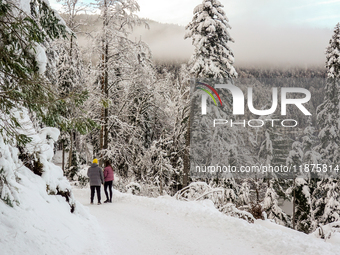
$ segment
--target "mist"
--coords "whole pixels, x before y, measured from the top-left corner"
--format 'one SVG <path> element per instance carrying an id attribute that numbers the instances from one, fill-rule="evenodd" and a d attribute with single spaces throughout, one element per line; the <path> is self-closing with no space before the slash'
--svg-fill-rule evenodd
<path id="1" fill-rule="evenodd" d="M 250 24 L 235 24 L 230 31 L 230 34 L 235 41 L 234 43 L 230 42 L 229 45 L 235 54 L 235 67 L 254 67 L 258 66 L 265 67 L 323 67 L 325 62 L 325 51 L 332 34 L 332 30 L 325 28 L 310 28 L 294 26 L 289 26 L 283 27 L 273 26 L 259 22 L 254 22 Z M 135 28 L 130 38 L 141 39 L 147 43 L 151 49 L 153 54 L 153 58 L 158 61 L 188 61 L 193 52 L 194 48 L 191 43 L 191 39 L 184 40 L 185 28 L 186 27 L 172 24 L 164 24 L 151 21 L 149 30 L 142 27 Z"/>
<path id="2" fill-rule="evenodd" d="M 298 67 L 302 68 L 315 67 L 323 67 L 325 62 L 325 51 L 332 34 L 332 30 L 325 28 L 300 27 L 296 25 L 290 25 L 280 26 L 258 21 L 251 22 L 236 22 L 229 31 L 231 36 L 235 42 L 229 42 L 230 47 L 234 53 L 236 67 Z M 193 53 L 194 49 L 190 38 L 184 41 L 185 27 L 178 25 L 161 23 L 149 20 L 149 30 L 143 26 L 135 27 L 129 38 L 135 41 L 141 40 L 147 43 L 152 51 L 153 59 L 160 62 L 171 62 L 176 61 L 183 62 L 187 62 Z M 96 15 L 85 15 L 87 20 L 87 25 L 81 28 L 82 31 L 88 33 L 100 30 L 101 24 Z M 82 33 L 77 36 L 79 44 L 84 47 L 91 47 L 91 41 Z"/>

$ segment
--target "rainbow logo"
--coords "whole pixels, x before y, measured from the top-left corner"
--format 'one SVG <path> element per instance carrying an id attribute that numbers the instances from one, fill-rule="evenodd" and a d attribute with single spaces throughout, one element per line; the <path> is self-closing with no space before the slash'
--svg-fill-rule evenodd
<path id="1" fill-rule="evenodd" d="M 207 88 L 211 90 L 217 97 L 222 107 L 222 102 L 219 95 L 215 89 L 211 86 L 207 84 L 201 82 L 197 82 L 198 84 L 203 85 Z M 195 88 L 205 91 L 213 100 L 216 106 L 217 106 L 217 103 L 214 97 L 211 92 L 204 88 L 198 87 Z"/>

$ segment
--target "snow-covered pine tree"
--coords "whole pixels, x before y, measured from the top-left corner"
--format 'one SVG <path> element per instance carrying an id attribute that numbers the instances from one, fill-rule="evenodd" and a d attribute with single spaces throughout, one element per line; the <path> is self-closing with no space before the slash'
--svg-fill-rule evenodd
<path id="1" fill-rule="evenodd" d="M 312 170 L 311 164 L 320 164 L 321 160 L 321 155 L 316 151 L 315 146 L 317 139 L 314 134 L 316 129 L 312 126 L 311 119 L 309 119 L 308 124 L 304 131 L 304 135 L 302 138 L 302 142 L 303 158 L 302 162 L 304 167 L 310 166 L 308 170 Z M 317 172 L 305 171 L 305 175 L 309 180 L 309 184 L 313 192 L 316 182 L 319 177 Z"/>
<path id="2" fill-rule="evenodd" d="M 264 162 L 266 166 L 271 165 L 271 162 L 273 158 L 273 149 L 272 140 L 270 134 L 270 130 L 265 130 L 265 136 L 260 146 L 258 156 L 259 154 L 259 158 L 263 158 Z"/>
<path id="3" fill-rule="evenodd" d="M 309 186 L 305 179 L 302 177 L 297 177 L 294 181 L 293 187 L 291 187 L 287 190 L 287 194 L 291 195 L 293 199 L 293 212 L 292 225 L 294 229 L 307 233 L 311 233 L 313 221 L 312 212 L 312 204 L 310 191 Z"/>
<path id="4" fill-rule="evenodd" d="M 134 26 L 146 23 L 135 14 L 140 9 L 136 1 L 131 0 L 111 1 L 101 0 L 96 3 L 101 12 L 99 18 L 103 25 L 101 30 L 94 35 L 94 59 L 98 60 L 92 74 L 93 80 L 90 90 L 90 100 L 86 103 L 88 108 L 92 109 L 91 117 L 101 124 L 101 129 L 93 131 L 88 137 L 92 142 L 94 154 L 103 160 L 111 160 L 117 173 L 124 178 L 130 177 L 138 180 L 145 176 L 141 167 L 145 151 L 151 146 L 152 142 L 160 137 L 161 131 L 158 117 L 159 108 L 154 99 L 155 74 L 151 58 L 151 52 L 147 45 L 141 41 L 133 41 L 128 38 Z"/>
<path id="5" fill-rule="evenodd" d="M 279 207 L 278 202 L 278 196 L 274 188 L 274 180 L 270 180 L 269 183 L 269 187 L 268 187 L 264 197 L 262 209 L 267 214 L 267 218 L 273 220 L 278 224 L 285 226 L 289 226 L 290 222 L 289 216 L 284 213 L 282 209 Z"/>
<path id="6" fill-rule="evenodd" d="M 192 21 L 186 26 L 187 32 L 184 38 L 192 38 L 192 43 L 195 47 L 194 53 L 189 61 L 190 73 L 196 78 L 201 77 L 206 78 L 221 79 L 229 81 L 237 77 L 237 73 L 233 66 L 234 60 L 233 53 L 228 44 L 228 42 L 233 42 L 228 30 L 231 28 L 223 8 L 224 6 L 217 0 L 203 0 L 194 10 L 194 15 Z"/>
<path id="7" fill-rule="evenodd" d="M 2 161 L 0 176 L 0 187 L 1 199 L 12 206 L 15 200 L 19 206 L 20 196 L 18 192 L 18 172 L 30 170 L 42 178 L 42 183 L 46 184 L 42 191 L 49 195 L 55 194 L 65 197 L 73 213 L 75 206 L 70 185 L 62 175 L 62 171 L 51 162 L 53 154 L 53 144 L 59 135 L 59 129 L 47 127 L 42 129 L 45 125 L 56 126 L 62 117 L 59 107 L 62 101 L 58 96 L 55 85 L 56 57 L 55 49 L 50 44 L 55 40 L 66 36 L 69 32 L 63 21 L 56 12 L 52 10 L 48 2 L 41 0 L 22 0 L 19 5 L 17 1 L 0 1 L 0 49 L 1 55 L 0 64 L 1 115 L 0 119 L 1 137 L 1 147 L 6 151 L 8 161 Z M 34 143 L 29 138 L 25 134 L 34 138 Z"/>
<path id="8" fill-rule="evenodd" d="M 19 125 L 16 116 L 12 115 L 12 109 L 22 107 L 34 112 L 37 119 L 49 124 L 54 124 L 59 115 L 58 112 L 51 114 L 51 110 L 55 109 L 57 96 L 51 82 L 46 75 L 47 65 L 50 65 L 54 58 L 47 57 L 47 51 L 50 46 L 49 42 L 67 35 L 67 30 L 58 14 L 53 11 L 45 1 L 40 0 L 32 1 L 31 4 L 25 3 L 18 5 L 16 1 L 0 1 L 0 36 L 1 40 L 0 47 L 1 56 L 0 61 L 0 86 L 1 96 L 0 111 L 6 115 L 1 116 L 0 130 L 2 134 L 8 133 L 7 139 L 14 137 L 19 144 L 27 142 L 26 136 L 16 132 L 16 129 Z"/>
<path id="9" fill-rule="evenodd" d="M 152 135 L 151 139 L 155 139 L 150 147 L 148 146 L 137 167 L 141 173 L 142 179 L 147 180 L 153 180 L 156 172 L 167 173 L 160 169 L 160 164 L 155 164 L 154 161 L 161 156 L 156 153 L 164 155 L 163 160 L 161 160 L 162 164 L 166 163 L 168 159 L 172 167 L 166 169 L 170 169 L 171 181 L 167 180 L 167 184 L 171 186 L 171 191 L 176 192 L 183 187 L 183 160 L 185 153 L 185 132 L 188 118 L 189 86 L 187 86 L 188 74 L 186 66 L 175 66 L 175 72 L 169 70 L 167 66 L 162 70 L 162 74 L 159 74 L 153 92 L 154 105 L 158 106 L 162 105 L 162 107 L 155 107 L 152 118 Z M 161 132 L 161 138 L 159 134 Z"/>
<path id="10" fill-rule="evenodd" d="M 307 203 L 305 198 L 306 189 L 308 189 L 308 195 L 309 193 L 309 189 L 303 177 L 296 178 L 295 171 L 299 171 L 299 167 L 302 163 L 303 156 L 302 143 L 296 140 L 292 145 L 292 149 L 289 153 L 286 163 L 288 166 L 295 170 L 293 177 L 293 186 L 287 190 L 287 194 L 291 195 L 292 199 L 293 206 L 292 225 L 293 229 L 297 229 L 296 228 L 299 222 L 308 219 L 310 219 L 311 215 L 310 206 L 310 197 L 307 198 Z M 308 232 L 310 226 L 303 228 L 303 232 Z M 306 188 L 301 188 L 299 187 L 304 184 L 306 184 Z M 302 220 L 297 219 L 300 217 Z M 301 192 L 305 192 L 305 193 L 301 194 Z M 307 224 L 306 222 L 301 224 Z M 308 223 L 311 224 L 311 222 Z"/>
<path id="11" fill-rule="evenodd" d="M 263 130 L 264 134 L 264 137 L 261 143 L 259 148 L 257 158 L 258 156 L 258 162 L 259 162 L 263 165 L 268 167 L 272 165 L 273 157 L 273 143 L 274 129 L 271 125 L 270 123 L 266 123 Z M 267 176 L 262 176 L 267 179 L 267 188 L 269 188 L 269 183 L 268 181 L 273 178 L 277 179 L 277 176 L 272 172 L 266 172 L 268 173 L 263 173 Z M 267 118 L 272 118 L 274 117 L 270 116 L 265 117 L 263 116 L 258 119 Z"/>
<path id="12" fill-rule="evenodd" d="M 320 129 L 319 135 L 320 143 L 317 147 L 318 152 L 320 153 L 324 164 L 333 165 L 335 168 L 340 162 L 340 150 L 339 146 L 340 142 L 340 110 L 339 106 L 340 90 L 339 92 L 340 84 L 340 22 L 335 27 L 333 35 L 329 42 L 329 45 L 326 51 L 327 84 L 326 82 L 324 102 L 317 107 L 317 118 Z"/>
<path id="13" fill-rule="evenodd" d="M 184 39 L 191 38 L 195 48 L 192 56 L 189 62 L 190 75 L 195 78 L 208 79 L 217 79 L 218 81 L 231 82 L 237 77 L 237 73 L 233 67 L 234 59 L 233 53 L 229 47 L 228 42 L 233 41 L 229 34 L 228 29 L 230 29 L 227 18 L 223 9 L 223 5 L 217 0 L 205 0 L 194 9 L 194 15 L 192 20 L 186 27 L 187 32 Z M 210 130 L 208 132 L 213 139 L 210 143 L 219 144 L 213 148 L 220 151 L 216 152 L 205 150 L 201 157 L 207 159 L 207 164 L 211 163 L 215 164 L 218 160 L 220 163 L 227 163 L 219 161 L 220 158 L 228 161 L 229 156 L 238 155 L 249 158 L 247 152 L 239 153 L 232 148 L 241 147 L 237 145 L 243 141 L 237 131 L 231 130 L 228 132 L 224 132 L 220 129 L 215 129 L 214 131 Z M 184 159 L 184 174 L 186 178 L 190 168 L 189 157 L 190 137 L 191 133 L 195 133 L 190 129 L 190 125 L 201 130 L 206 130 L 209 120 L 208 118 L 202 119 L 199 123 L 189 117 L 187 124 L 186 137 L 186 153 Z M 216 112 L 220 112 L 220 116 L 228 118 L 224 112 L 230 112 L 225 105 L 222 113 L 220 109 L 216 109 Z M 204 141 L 199 137 L 194 137 L 191 141 Z M 194 152 L 190 152 L 196 155 L 202 153 L 198 151 Z M 211 159 L 211 155 L 216 155 L 215 159 Z M 224 146 L 223 150 L 218 149 Z M 196 143 L 195 147 L 199 147 Z"/>
<path id="14" fill-rule="evenodd" d="M 302 163 L 303 157 L 302 143 L 298 141 L 295 141 L 292 145 L 292 150 L 290 151 L 286 161 L 286 164 L 289 166 L 295 166 L 298 171 L 298 165 L 299 167 Z"/>
<path id="15" fill-rule="evenodd" d="M 303 159 L 303 163 L 308 164 L 315 164 L 319 163 L 321 159 L 321 155 L 316 151 L 314 146 L 315 146 L 317 139 L 314 134 L 315 133 L 315 129 L 312 125 L 311 120 L 308 121 L 308 126 L 306 127 L 304 131 L 304 135 L 302 138 L 302 147 L 304 156 Z"/>
<path id="16" fill-rule="evenodd" d="M 78 0 L 62 0 L 63 9 L 63 13 L 66 18 L 66 24 L 71 31 L 72 31 L 66 40 L 62 39 L 55 41 L 54 46 L 58 55 L 56 66 L 57 71 L 56 80 L 56 84 L 58 87 L 58 93 L 61 98 L 65 98 L 60 106 L 63 118 L 58 124 L 61 134 L 59 141 L 62 145 L 62 165 L 63 171 L 65 166 L 64 157 L 65 150 L 69 151 L 66 174 L 68 177 L 76 175 L 77 163 L 77 152 L 74 154 L 75 146 L 75 141 L 80 138 L 76 135 L 88 133 L 95 125 L 94 121 L 88 117 L 86 112 L 81 108 L 88 96 L 88 92 L 86 89 L 86 69 L 83 62 L 83 58 L 80 49 L 76 40 L 76 33 L 79 32 L 79 26 L 83 23 L 76 21 L 76 19 L 80 12 L 84 10 L 84 6 L 79 4 Z"/>
<path id="17" fill-rule="evenodd" d="M 121 77 L 127 73 L 129 74 L 131 80 L 131 72 L 136 71 L 130 68 L 131 62 L 139 62 L 140 59 L 137 60 L 137 55 L 131 54 L 135 47 L 134 43 L 127 37 L 134 26 L 144 22 L 134 13 L 140 10 L 137 2 L 133 0 L 121 0 L 115 1 L 101 0 L 97 0 L 97 6 L 100 11 L 100 15 L 99 17 L 102 22 L 102 28 L 96 37 L 96 49 L 99 55 L 100 62 L 98 66 L 97 81 L 98 91 L 101 91 L 99 101 L 102 106 L 100 110 L 101 127 L 98 141 L 97 150 L 107 150 L 109 145 L 109 130 L 110 126 L 109 119 L 109 107 L 112 95 L 112 90 L 117 88 L 117 84 L 125 78 Z M 131 60 L 131 56 L 136 59 Z M 103 157 L 102 152 L 100 156 Z"/>
<path id="18" fill-rule="evenodd" d="M 223 188 L 224 190 L 224 203 L 231 203 L 235 204 L 236 200 L 237 202 L 238 187 L 238 186 L 233 177 L 229 177 L 225 178 L 215 179 L 215 184 L 212 186 L 219 188 Z"/>
<path id="19" fill-rule="evenodd" d="M 330 177 L 319 182 L 317 187 L 313 193 L 313 212 L 314 218 L 316 222 L 313 227 L 316 228 L 318 223 L 319 224 L 323 225 L 340 220 L 340 191 L 339 184 L 338 180 Z"/>
<path id="20" fill-rule="evenodd" d="M 241 206 L 248 205 L 250 201 L 250 187 L 247 180 L 244 180 L 241 184 L 239 190 L 238 198 L 238 202 L 237 204 Z"/>

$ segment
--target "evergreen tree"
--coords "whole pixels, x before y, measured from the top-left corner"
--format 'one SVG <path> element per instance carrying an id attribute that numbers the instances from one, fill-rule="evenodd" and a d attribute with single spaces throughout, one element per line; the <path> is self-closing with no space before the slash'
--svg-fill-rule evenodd
<path id="1" fill-rule="evenodd" d="M 265 137 L 260 146 L 259 153 L 259 157 L 264 159 L 264 162 L 266 166 L 272 165 L 271 164 L 271 162 L 273 158 L 273 147 L 271 138 L 269 130 L 265 130 Z"/>
<path id="2" fill-rule="evenodd" d="M 328 178 L 318 182 L 317 187 L 313 193 L 313 212 L 314 218 L 316 222 L 313 227 L 316 228 L 318 223 L 324 225 L 330 223 L 340 220 L 340 190 L 338 180 L 332 178 Z"/>
<path id="3" fill-rule="evenodd" d="M 16 128 L 20 126 L 16 116 L 13 115 L 12 109 L 16 109 L 25 108 L 34 113 L 36 118 L 49 125 L 54 124 L 60 115 L 57 109 L 60 102 L 53 86 L 52 81 L 48 76 L 49 69 L 47 67 L 53 65 L 54 57 L 47 53 L 50 47 L 49 42 L 61 37 L 65 37 L 67 33 L 67 29 L 59 17 L 49 6 L 45 1 L 40 0 L 36 0 L 31 2 L 28 9 L 20 9 L 14 1 L 0 1 L 0 50 L 1 54 L 0 61 L 0 111 L 5 114 L 1 116 L 0 132 L 4 134 L 8 134 L 7 138 L 14 137 L 19 144 L 29 141 L 26 136 L 16 132 Z"/>
<path id="4" fill-rule="evenodd" d="M 81 23 L 76 21 L 76 19 L 79 13 L 84 10 L 84 6 L 80 5 L 78 0 L 62 0 L 63 9 L 63 13 L 66 17 L 66 24 L 71 31 L 71 32 L 67 39 L 59 40 L 55 41 L 54 46 L 58 55 L 56 66 L 56 84 L 58 87 L 58 93 L 61 98 L 65 98 L 60 106 L 63 118 L 61 120 L 58 124 L 61 134 L 59 141 L 62 145 L 62 169 L 64 170 L 65 163 L 64 160 L 64 154 L 65 150 L 69 150 L 68 161 L 68 170 L 73 169 L 71 176 L 75 175 L 74 169 L 78 169 L 77 161 L 72 158 L 78 158 L 73 152 L 75 149 L 75 141 L 78 139 L 77 134 L 84 134 L 90 131 L 95 125 L 94 121 L 88 117 L 88 113 L 81 108 L 88 97 L 88 92 L 85 85 L 88 80 L 86 80 L 86 70 L 81 52 L 76 39 L 76 32 L 79 32 L 79 27 Z M 69 176 L 68 172 L 65 174 Z"/>
<path id="5" fill-rule="evenodd" d="M 317 138 L 318 137 L 314 137 L 315 129 L 312 125 L 311 120 L 309 120 L 308 125 L 305 129 L 304 131 L 304 135 L 302 138 L 303 161 L 303 168 L 307 167 L 308 166 L 309 171 L 303 171 L 305 175 L 305 177 L 309 179 L 309 184 L 311 189 L 313 190 L 317 180 L 319 177 L 319 173 L 315 171 L 314 172 L 310 171 L 312 170 L 312 164 L 317 165 L 315 164 L 320 164 L 321 160 L 321 155 L 316 151 L 315 146 Z"/>
<path id="6" fill-rule="evenodd" d="M 306 233 L 310 233 L 312 226 L 313 221 L 312 216 L 312 211 L 310 190 L 308 184 L 303 177 L 300 177 L 295 178 L 293 187 L 288 189 L 286 192 L 293 196 L 294 201 L 293 210 L 293 217 L 292 222 L 294 230 L 295 229 Z"/>
<path id="7" fill-rule="evenodd" d="M 307 127 L 306 127 L 304 131 L 304 135 L 302 138 L 302 147 L 304 156 L 303 159 L 303 163 L 308 164 L 317 164 L 320 162 L 321 158 L 320 154 L 315 150 L 316 139 L 318 139 L 314 136 L 315 130 L 315 129 L 312 125 L 311 121 L 310 119 Z"/>
<path id="8" fill-rule="evenodd" d="M 195 47 L 194 53 L 189 63 L 191 74 L 197 77 L 231 80 L 238 76 L 233 66 L 234 58 L 233 53 L 228 44 L 229 41 L 233 42 L 233 40 L 229 34 L 230 25 L 223 9 L 223 5 L 217 0 L 203 0 L 202 4 L 198 5 L 194 10 L 194 16 L 191 22 L 185 27 L 188 31 L 184 38 L 192 38 L 192 43 Z"/>
<path id="9" fill-rule="evenodd" d="M 339 101 L 340 93 L 339 89 L 340 85 L 340 24 L 338 23 L 335 27 L 333 36 L 330 40 L 326 53 L 327 83 L 326 82 L 324 102 L 317 107 L 317 118 L 320 129 L 319 135 L 320 143 L 317 147 L 318 152 L 320 153 L 324 164 L 332 165 L 335 166 L 340 163 L 340 150 L 339 146 L 340 142 L 340 114 Z"/>
<path id="10" fill-rule="evenodd" d="M 290 224 L 290 220 L 289 218 L 278 205 L 278 196 L 274 188 L 274 180 L 269 180 L 269 185 L 265 194 L 262 207 L 264 212 L 267 214 L 267 218 L 270 219 L 274 220 L 276 223 L 284 226 L 288 226 Z"/>
<path id="11" fill-rule="evenodd" d="M 233 54 L 228 45 L 228 41 L 233 41 L 229 34 L 228 30 L 230 27 L 222 5 L 218 0 L 203 0 L 202 4 L 198 5 L 194 10 L 194 15 L 192 21 L 186 26 L 187 32 L 184 39 L 191 38 L 195 48 L 192 56 L 189 62 L 190 73 L 194 78 L 214 79 L 231 81 L 238 76 L 233 66 L 234 59 Z M 184 185 L 186 185 L 190 166 L 189 158 L 190 136 L 194 131 L 190 129 L 190 126 L 199 126 L 200 130 L 206 129 L 208 119 L 204 120 L 199 124 L 194 120 L 188 118 L 186 134 L 186 152 L 184 156 Z M 222 138 L 221 129 L 210 135 L 216 138 L 215 144 L 229 143 L 235 147 L 237 143 L 231 141 L 231 137 L 235 138 L 235 132 L 231 132 L 229 139 Z M 220 152 L 216 154 L 206 151 L 205 154 L 216 155 L 226 158 L 226 155 L 234 152 L 228 145 L 225 152 Z M 211 156 L 207 155 L 202 157 L 210 161 Z M 211 162 L 204 162 L 208 164 Z"/>
<path id="12" fill-rule="evenodd" d="M 246 179 L 241 185 L 239 190 L 238 199 L 238 204 L 242 206 L 247 205 L 249 204 L 250 200 L 250 188 L 248 183 Z"/>
<path id="13" fill-rule="evenodd" d="M 292 145 L 292 150 L 290 151 L 287 159 L 286 162 L 287 165 L 290 166 L 296 167 L 296 171 L 300 170 L 299 169 L 298 167 L 302 164 L 303 156 L 302 143 L 298 141 L 295 141 Z"/>
<path id="14" fill-rule="evenodd" d="M 55 40 L 66 37 L 69 33 L 63 21 L 56 12 L 52 10 L 48 2 L 43 0 L 21 1 L 19 6 L 17 1 L 0 1 L 0 100 L 0 140 L 6 142 L 7 151 L 10 146 L 13 153 L 9 158 L 13 164 L 4 164 L 0 171 L 0 194 L 17 194 L 18 171 L 24 166 L 30 169 L 35 174 L 41 176 L 46 173 L 47 178 L 43 177 L 46 184 L 46 194 L 56 194 L 65 197 L 71 207 L 71 213 L 76 208 L 70 188 L 58 168 L 52 167 L 53 144 L 56 140 L 59 133 L 57 129 L 44 126 L 57 126 L 62 119 L 61 106 L 66 98 L 60 98 L 55 82 L 57 54 L 52 44 Z M 28 138 L 25 134 L 33 137 L 33 141 Z M 7 201 L 10 206 L 13 201 Z"/>

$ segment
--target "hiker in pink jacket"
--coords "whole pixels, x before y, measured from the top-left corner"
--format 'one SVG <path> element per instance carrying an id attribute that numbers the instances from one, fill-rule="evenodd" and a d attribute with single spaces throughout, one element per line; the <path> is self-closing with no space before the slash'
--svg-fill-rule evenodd
<path id="1" fill-rule="evenodd" d="M 104 181 L 105 181 L 104 185 L 104 189 L 106 197 L 106 201 L 104 201 L 104 203 L 108 203 L 108 202 L 112 203 L 112 186 L 114 178 L 114 172 L 112 167 L 109 161 L 106 161 L 106 166 L 104 169 Z M 108 187 L 109 188 L 110 196 L 110 200 L 109 198 L 107 190 Z"/>

